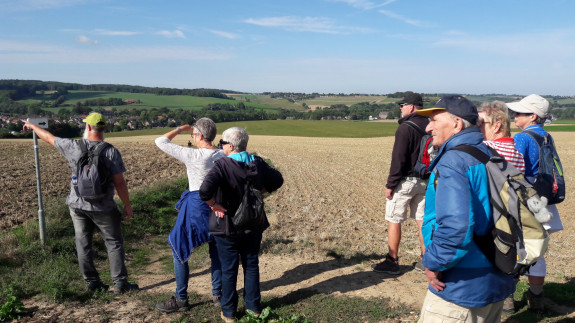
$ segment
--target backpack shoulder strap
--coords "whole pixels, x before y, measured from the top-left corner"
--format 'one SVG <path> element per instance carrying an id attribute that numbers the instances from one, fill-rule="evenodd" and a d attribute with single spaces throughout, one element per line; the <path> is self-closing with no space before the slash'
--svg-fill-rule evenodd
<path id="1" fill-rule="evenodd" d="M 101 152 L 108 147 L 112 145 L 106 142 L 101 142 L 103 143 L 98 144 L 94 150 L 94 155 L 96 156 L 100 156 Z"/>
<path id="2" fill-rule="evenodd" d="M 545 140 L 545 138 L 548 138 L 548 136 L 542 136 L 536 132 L 531 130 L 526 130 L 522 132 L 524 133 L 531 137 L 538 145 L 540 147 L 544 144 Z"/>
<path id="3" fill-rule="evenodd" d="M 477 148 L 473 146 L 469 145 L 460 145 L 450 149 L 451 150 L 456 150 L 465 152 L 472 156 L 481 162 L 481 163 L 486 164 L 490 161 L 491 157 L 490 157 L 486 154 Z"/>
<path id="4" fill-rule="evenodd" d="M 80 150 L 81 148 L 81 153 L 84 154 L 87 152 L 88 152 L 88 150 L 85 142 L 84 139 L 81 139 L 77 142 L 79 142 Z"/>
<path id="5" fill-rule="evenodd" d="M 416 124 L 414 122 L 407 120 L 409 121 L 405 121 L 401 124 L 405 124 L 409 126 L 415 130 L 422 136 L 426 135 L 427 133 Z"/>
<path id="6" fill-rule="evenodd" d="M 112 145 L 106 142 L 101 142 L 103 143 L 98 144 L 94 149 L 92 157 L 93 157 L 93 162 L 95 166 L 98 166 L 99 164 L 99 157 L 100 157 L 103 150 Z"/>

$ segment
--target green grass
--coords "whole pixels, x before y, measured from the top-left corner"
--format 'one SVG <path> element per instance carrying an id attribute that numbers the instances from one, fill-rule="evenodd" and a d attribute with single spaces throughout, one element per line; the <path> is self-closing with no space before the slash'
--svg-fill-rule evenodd
<path id="1" fill-rule="evenodd" d="M 129 99 L 140 100 L 141 103 L 118 106 L 115 107 L 121 109 L 144 108 L 146 109 L 166 107 L 170 109 L 176 109 L 180 108 L 188 110 L 199 110 L 212 103 L 220 103 L 237 104 L 239 101 L 229 100 L 217 98 L 205 97 L 200 97 L 184 95 L 167 95 L 163 96 L 159 95 L 143 93 L 113 92 L 97 91 L 70 91 L 66 98 L 65 105 L 74 105 L 78 102 L 83 102 L 90 99 L 107 98 L 120 98 L 124 100 Z M 272 101 L 264 103 L 258 101 L 250 102 L 240 101 L 243 102 L 247 106 L 264 109 L 276 110 L 282 106 L 274 105 Z M 33 99 L 27 99 L 23 101 L 28 104 L 41 102 L 41 97 Z M 63 107 L 57 107 L 55 108 L 44 108 L 48 111 L 56 112 Z"/>
<path id="2" fill-rule="evenodd" d="M 396 102 L 400 100 L 399 98 L 389 98 L 386 96 L 325 96 L 307 100 L 302 100 L 308 105 L 312 105 L 329 106 L 337 104 L 343 104 L 349 106 L 357 103 L 366 102 L 381 104 L 392 103 Z"/>
<path id="3" fill-rule="evenodd" d="M 549 126 L 545 127 L 545 130 L 552 133 L 555 132 L 571 132 L 575 131 L 575 123 L 571 125 L 565 125 Z"/>
<path id="4" fill-rule="evenodd" d="M 47 199 L 45 209 L 47 221 L 47 237 L 45 246 L 40 245 L 37 222 L 32 221 L 25 225 L 0 234 L 0 295 L 0 305 L 5 306 L 5 317 L 16 317 L 22 313 L 21 299 L 35 297 L 52 303 L 106 306 L 114 299 L 108 294 L 93 294 L 86 292 L 77 264 L 75 252 L 73 226 L 64 201 Z M 123 227 L 128 267 L 131 273 L 146 274 L 144 269 L 154 261 L 160 262 L 167 279 L 173 279 L 173 258 L 166 256 L 155 256 L 162 248 L 169 250 L 166 238 L 175 221 L 176 213 L 173 207 L 188 184 L 184 177 L 170 182 L 158 184 L 147 189 L 133 192 L 131 198 L 135 217 Z M 401 304 L 391 304 L 388 299 L 367 300 L 360 298 L 345 298 L 326 295 L 310 289 L 296 291 L 282 297 L 267 296 L 262 299 L 262 306 L 272 308 L 268 318 L 281 318 L 281 322 L 314 322 L 339 320 L 343 317 L 353 317 L 360 321 L 373 322 L 404 317 L 417 310 Z M 194 310 L 185 313 L 172 315 L 169 319 L 183 322 L 209 321 L 218 320 L 219 310 L 212 305 L 210 298 L 196 294 L 190 289 L 190 298 Z M 129 293 L 123 297 L 135 298 L 143 301 L 149 308 L 146 318 L 156 321 L 166 321 L 166 316 L 154 309 L 155 304 L 169 298 L 173 294 L 149 292 L 145 293 Z M 111 284 L 105 244 L 97 233 L 94 240 L 95 262 L 103 282 Z M 192 269 L 207 267 L 209 263 L 208 249 L 205 245 L 193 251 L 189 264 Z M 334 255 L 333 262 L 361 262 L 361 258 L 345 259 Z M 248 315 L 243 318 L 244 322 L 263 322 Z M 241 300 L 238 311 L 242 314 L 246 307 Z"/>
<path id="5" fill-rule="evenodd" d="M 397 122 L 375 122 L 353 121 L 326 121 L 304 120 L 267 120 L 263 121 L 244 121 L 217 123 L 218 133 L 221 134 L 224 130 L 234 126 L 238 126 L 246 129 L 250 135 L 290 136 L 309 137 L 355 138 L 368 138 L 388 136 L 393 136 L 398 125 Z M 169 131 L 169 128 L 158 128 L 146 130 L 128 131 L 112 133 L 107 134 L 108 137 L 121 137 L 151 135 L 161 135 Z"/>

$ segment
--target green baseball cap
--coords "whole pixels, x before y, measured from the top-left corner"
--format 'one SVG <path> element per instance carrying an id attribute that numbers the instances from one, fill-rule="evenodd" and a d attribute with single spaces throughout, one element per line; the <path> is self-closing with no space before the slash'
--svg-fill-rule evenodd
<path id="1" fill-rule="evenodd" d="M 100 127 L 105 127 L 106 125 L 106 120 L 104 116 L 102 114 L 94 112 L 90 114 L 82 121 L 93 126 Z"/>

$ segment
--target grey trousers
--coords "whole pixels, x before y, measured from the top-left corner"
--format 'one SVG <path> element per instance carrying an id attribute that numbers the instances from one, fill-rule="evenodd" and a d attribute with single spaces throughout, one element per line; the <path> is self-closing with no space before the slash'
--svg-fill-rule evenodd
<path id="1" fill-rule="evenodd" d="M 116 209 L 104 212 L 88 211 L 70 208 L 70 213 L 73 223 L 75 231 L 75 241 L 80 271 L 88 284 L 100 281 L 98 272 L 94 265 L 92 244 L 94 231 L 97 226 L 105 243 L 109 259 L 111 276 L 114 283 L 119 284 L 126 282 L 128 277 L 127 270 L 125 264 L 125 254 L 123 246 L 123 239 L 121 231 L 122 214 Z"/>

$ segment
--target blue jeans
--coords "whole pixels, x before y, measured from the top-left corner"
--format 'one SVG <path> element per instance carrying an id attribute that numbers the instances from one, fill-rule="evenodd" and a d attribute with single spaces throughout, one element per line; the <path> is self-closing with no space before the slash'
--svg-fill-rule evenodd
<path id="1" fill-rule="evenodd" d="M 176 282 L 176 291 L 175 296 L 178 300 L 183 301 L 187 300 L 188 296 L 187 291 L 189 279 L 189 266 L 187 261 L 183 264 L 176 259 L 178 258 L 174 256 L 174 267 Z M 222 280 L 221 267 L 215 242 L 216 241 L 212 240 L 209 243 L 209 253 L 211 261 L 212 296 L 221 296 L 222 290 Z"/>
<path id="2" fill-rule="evenodd" d="M 230 237 L 228 236 L 214 236 L 216 243 L 221 264 L 222 274 L 222 291 L 221 306 L 223 314 L 227 317 L 234 317 L 236 313 L 238 304 L 238 294 L 236 289 L 239 264 L 240 258 L 244 272 L 244 299 L 246 308 L 257 313 L 261 312 L 260 276 L 259 271 L 259 261 L 258 256 L 262 238 L 262 231 Z"/>
<path id="3" fill-rule="evenodd" d="M 92 245 L 94 230 L 98 228 L 105 243 L 108 255 L 110 266 L 110 273 L 115 284 L 121 284 L 127 282 L 128 275 L 125 265 L 125 255 L 123 245 L 123 239 L 121 231 L 121 226 L 122 214 L 116 209 L 109 211 L 87 211 L 70 208 L 70 214 L 73 222 L 75 233 L 75 240 L 76 248 L 80 270 L 86 282 L 91 283 L 99 282 L 100 278 L 97 270 L 94 266 Z"/>

